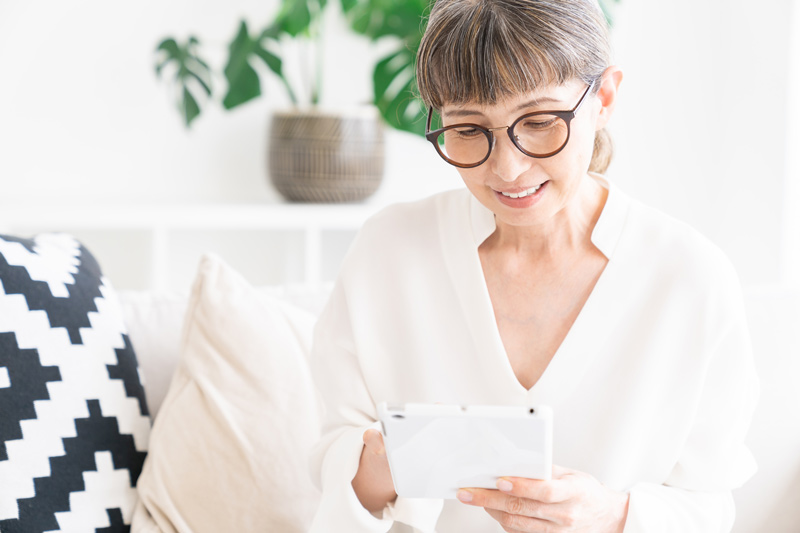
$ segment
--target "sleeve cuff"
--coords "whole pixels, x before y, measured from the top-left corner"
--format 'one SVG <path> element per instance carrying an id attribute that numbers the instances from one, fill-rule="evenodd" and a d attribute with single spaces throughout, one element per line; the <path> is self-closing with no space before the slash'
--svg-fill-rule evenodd
<path id="1" fill-rule="evenodd" d="M 638 483 L 630 491 L 630 498 L 627 518 L 623 533 L 666 533 L 676 531 L 686 533 L 729 532 L 733 526 L 735 509 L 731 492 L 698 492 L 649 483 Z"/>
<path id="2" fill-rule="evenodd" d="M 362 506 L 352 487 L 352 480 L 357 472 L 363 447 L 363 432 L 370 428 L 380 430 L 379 421 L 370 426 L 348 429 L 337 438 L 329 448 L 324 459 L 321 472 L 322 496 L 318 509 L 308 533 L 318 533 L 336 531 L 386 533 L 396 521 L 407 524 L 424 533 L 433 532 L 443 507 L 443 500 L 407 498 L 399 497 L 384 509 L 381 517 L 377 517 Z"/>
<path id="3" fill-rule="evenodd" d="M 412 527 L 421 533 L 435 533 L 435 527 L 444 505 L 444 501 L 439 499 L 406 498 L 398 496 L 398 498 L 387 506 L 383 513 L 383 518 L 388 519 L 406 524 Z"/>

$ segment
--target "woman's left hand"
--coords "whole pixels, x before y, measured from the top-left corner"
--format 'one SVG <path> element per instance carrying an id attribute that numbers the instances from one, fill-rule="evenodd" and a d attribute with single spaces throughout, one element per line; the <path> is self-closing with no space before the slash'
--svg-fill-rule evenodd
<path id="1" fill-rule="evenodd" d="M 527 533 L 536 532 L 546 533 L 561 532 L 622 533 L 626 521 L 628 505 L 628 494 L 614 491 L 605 487 L 593 477 L 585 473 L 560 467 L 553 466 L 553 480 L 548 481 L 507 477 L 498 480 L 498 490 L 472 488 L 459 490 L 458 497 L 465 504 L 483 507 L 509 533 L 523 532 Z M 472 497 L 465 502 L 467 494 Z"/>

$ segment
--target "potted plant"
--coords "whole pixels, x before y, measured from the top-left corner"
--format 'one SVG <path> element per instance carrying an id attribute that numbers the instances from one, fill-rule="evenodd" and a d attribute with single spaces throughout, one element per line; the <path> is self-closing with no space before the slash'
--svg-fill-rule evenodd
<path id="1" fill-rule="evenodd" d="M 399 37 L 398 50 L 376 63 L 374 76 L 375 108 L 345 113 L 324 112 L 318 108 L 321 89 L 320 64 L 315 65 L 310 94 L 305 96 L 295 89 L 283 70 L 282 41 L 298 39 L 306 41 L 311 47 L 321 46 L 320 34 L 323 14 L 328 0 L 282 0 L 277 16 L 264 28 L 253 33 L 244 19 L 240 21 L 235 35 L 228 47 L 228 57 L 223 73 L 228 85 L 221 103 L 225 109 L 231 109 L 262 95 L 261 84 L 254 63 L 261 63 L 280 80 L 293 106 L 289 111 L 273 113 L 268 153 L 270 177 L 280 193 L 292 201 L 357 201 L 366 198 L 378 188 L 383 172 L 383 126 L 379 114 L 391 127 L 422 133 L 422 111 L 413 98 L 413 58 L 421 36 L 421 20 L 428 0 L 381 1 L 371 0 L 341 0 L 342 10 L 355 31 L 372 39 L 388 36 Z M 212 70 L 199 54 L 200 41 L 191 35 L 183 44 L 171 37 L 163 40 L 157 47 L 156 73 L 160 76 L 165 68 L 174 67 L 177 85 L 179 109 L 187 128 L 201 114 L 202 93 L 209 97 L 213 95 Z"/>
<path id="2" fill-rule="evenodd" d="M 323 13 L 328 5 L 328 0 L 282 0 L 276 17 L 260 31 L 252 33 L 245 20 L 240 21 L 236 34 L 228 46 L 229 54 L 223 73 L 227 83 L 227 90 L 222 100 L 224 109 L 231 109 L 262 95 L 260 78 L 252 63 L 263 63 L 281 82 L 295 108 L 273 116 L 268 160 L 271 178 L 277 189 L 290 200 L 307 201 L 357 201 L 366 198 L 376 190 L 380 182 L 383 166 L 383 133 L 378 115 L 367 111 L 351 117 L 324 112 L 317 109 L 321 88 L 320 63 L 315 65 L 309 98 L 310 109 L 299 110 L 301 99 L 284 72 L 281 56 L 281 40 L 302 39 L 319 48 Z M 417 89 L 414 74 L 414 62 L 424 28 L 425 16 L 433 0 L 340 0 L 342 10 L 352 30 L 374 41 L 388 37 L 395 38 L 397 48 L 376 62 L 373 72 L 373 104 L 385 123 L 394 128 L 424 135 L 425 112 L 415 97 Z M 198 54 L 199 40 L 192 35 L 182 45 L 170 36 L 158 45 L 157 76 L 166 66 L 174 65 L 178 92 L 178 107 L 187 127 L 202 113 L 197 94 L 212 96 L 212 70 Z M 600 0 L 601 7 L 610 21 L 609 3 L 621 0 Z"/>

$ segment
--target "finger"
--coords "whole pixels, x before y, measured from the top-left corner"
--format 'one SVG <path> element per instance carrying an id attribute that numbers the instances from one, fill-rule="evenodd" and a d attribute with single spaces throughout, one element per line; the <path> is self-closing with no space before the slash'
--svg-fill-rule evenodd
<path id="1" fill-rule="evenodd" d="M 564 502 L 572 498 L 576 491 L 574 484 L 574 478 L 569 475 L 566 475 L 560 478 L 547 481 L 523 478 L 505 477 L 498 479 L 497 484 L 498 489 L 503 493 L 514 496 L 533 500 L 544 503 L 552 504 Z"/>
<path id="2" fill-rule="evenodd" d="M 374 429 L 369 429 L 364 432 L 362 438 L 364 443 L 369 452 L 380 455 L 381 454 L 385 454 L 385 448 L 382 436 L 380 432 Z"/>
<path id="3" fill-rule="evenodd" d="M 473 488 L 459 490 L 457 494 L 457 498 L 464 503 L 472 506 L 501 511 L 509 514 L 516 515 L 539 518 L 544 518 L 548 516 L 548 504 L 516 496 L 505 494 L 496 490 Z"/>
<path id="4" fill-rule="evenodd" d="M 513 515 L 505 512 L 492 509 L 485 509 L 488 514 L 500 524 L 507 533 L 535 533 L 539 532 L 544 533 L 552 530 L 554 524 L 546 520 L 517 515 Z"/>

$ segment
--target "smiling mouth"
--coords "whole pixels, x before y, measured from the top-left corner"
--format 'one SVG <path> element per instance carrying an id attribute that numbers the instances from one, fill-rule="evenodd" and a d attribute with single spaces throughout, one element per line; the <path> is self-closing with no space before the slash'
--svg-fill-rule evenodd
<path id="1" fill-rule="evenodd" d="M 537 192 L 544 183 L 538 185 L 525 190 L 518 193 L 510 193 L 499 191 L 502 195 L 513 199 L 522 198 L 533 194 Z"/>

